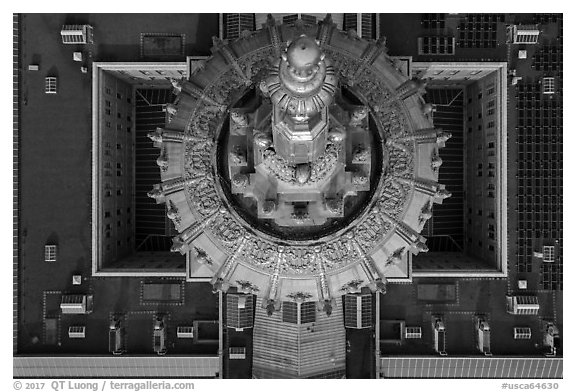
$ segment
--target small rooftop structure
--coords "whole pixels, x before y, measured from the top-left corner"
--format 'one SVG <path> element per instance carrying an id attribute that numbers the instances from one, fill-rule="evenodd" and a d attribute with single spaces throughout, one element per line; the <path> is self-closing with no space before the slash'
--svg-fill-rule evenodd
<path id="1" fill-rule="evenodd" d="M 537 296 L 522 295 L 516 296 L 507 296 L 507 312 L 511 314 L 522 315 L 537 315 L 539 311 L 539 305 Z"/>
<path id="2" fill-rule="evenodd" d="M 540 31 L 538 28 L 538 25 L 514 25 L 509 28 L 509 39 L 512 43 L 517 44 L 537 44 Z"/>
<path id="3" fill-rule="evenodd" d="M 61 301 L 60 308 L 63 314 L 88 314 L 92 312 L 93 306 L 93 295 L 82 295 L 74 294 L 72 295 L 63 295 Z"/>
<path id="4" fill-rule="evenodd" d="M 60 33 L 62 38 L 62 44 L 89 44 L 93 43 L 93 27 L 89 25 L 86 24 L 82 25 L 63 25 Z"/>

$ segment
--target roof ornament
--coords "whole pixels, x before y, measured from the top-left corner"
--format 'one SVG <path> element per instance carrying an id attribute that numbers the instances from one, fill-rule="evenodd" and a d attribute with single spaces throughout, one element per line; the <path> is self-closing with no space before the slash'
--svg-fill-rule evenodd
<path id="1" fill-rule="evenodd" d="M 323 303 L 323 311 L 325 312 L 328 317 L 332 314 L 333 308 L 333 301 L 335 300 L 325 299 Z"/>
<path id="2" fill-rule="evenodd" d="M 276 25 L 276 22 L 274 17 L 270 13 L 267 15 L 266 24 L 271 27 Z"/>
<path id="3" fill-rule="evenodd" d="M 182 86 L 179 80 L 178 80 L 174 78 L 170 78 L 170 81 L 173 87 L 174 91 L 174 92 L 176 95 L 180 94 L 182 90 Z"/>
<path id="4" fill-rule="evenodd" d="M 387 260 L 385 265 L 387 266 L 400 264 L 402 261 L 402 257 L 406 248 L 402 247 L 400 248 L 399 248 L 395 251 L 393 253 Z"/>
<path id="5" fill-rule="evenodd" d="M 229 283 L 228 283 L 223 279 L 219 277 L 216 280 L 213 284 L 212 292 L 214 293 L 221 292 L 226 293 L 230 287 Z"/>
<path id="6" fill-rule="evenodd" d="M 452 194 L 444 188 L 440 189 L 438 189 L 435 196 L 440 199 L 442 200 L 447 198 L 451 196 Z"/>

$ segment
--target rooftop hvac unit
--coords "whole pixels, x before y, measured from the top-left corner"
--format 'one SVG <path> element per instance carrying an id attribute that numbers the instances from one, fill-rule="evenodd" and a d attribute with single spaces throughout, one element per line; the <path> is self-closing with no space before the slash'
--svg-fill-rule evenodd
<path id="1" fill-rule="evenodd" d="M 114 355 L 121 355 L 124 351 L 123 333 L 123 329 L 121 325 L 121 320 L 115 319 L 111 321 L 109 329 L 109 351 Z"/>
<path id="2" fill-rule="evenodd" d="M 519 295 L 517 296 L 507 296 L 507 312 L 511 314 L 520 315 L 538 315 L 539 310 L 538 296 Z"/>
<path id="3" fill-rule="evenodd" d="M 437 352 L 442 356 L 447 356 L 446 349 L 446 332 L 445 327 L 443 321 L 440 317 L 434 317 L 433 320 L 434 342 L 434 347 L 436 352 Z"/>
<path id="4" fill-rule="evenodd" d="M 548 323 L 545 328 L 544 333 L 544 346 L 550 350 L 544 354 L 545 356 L 550 357 L 556 356 L 557 348 L 559 345 L 559 331 L 557 327 L 552 323 Z"/>
<path id="5" fill-rule="evenodd" d="M 514 25 L 510 31 L 512 36 L 512 42 L 515 44 L 537 44 L 540 32 L 537 25 Z"/>
<path id="6" fill-rule="evenodd" d="M 154 324 L 153 337 L 153 344 L 154 352 L 160 355 L 165 355 L 167 351 L 166 344 L 165 339 L 166 341 L 166 332 L 164 320 L 164 316 L 158 316 L 155 320 Z"/>
<path id="7" fill-rule="evenodd" d="M 92 295 L 63 295 L 60 306 L 61 310 L 63 314 L 88 314 L 92 312 L 93 304 L 93 299 Z"/>
<path id="8" fill-rule="evenodd" d="M 181 326 L 177 327 L 177 337 L 180 338 L 193 338 L 194 336 L 194 330 L 193 326 Z"/>
<path id="9" fill-rule="evenodd" d="M 531 329 L 528 327 L 514 327 L 514 339 L 517 340 L 524 340 L 531 339 Z"/>
<path id="10" fill-rule="evenodd" d="M 56 261 L 57 249 L 57 245 L 45 245 L 45 261 L 48 262 L 52 262 Z"/>
<path id="11" fill-rule="evenodd" d="M 478 317 L 477 322 L 477 339 L 478 347 L 479 351 L 483 353 L 487 356 L 491 356 L 490 341 L 490 327 L 487 321 Z"/>
<path id="12" fill-rule="evenodd" d="M 62 44 L 93 44 L 93 30 L 92 26 L 88 25 L 64 25 L 61 30 Z"/>
<path id="13" fill-rule="evenodd" d="M 230 347 L 229 350 L 229 359 L 232 360 L 241 360 L 246 359 L 246 348 L 244 347 Z"/>
<path id="14" fill-rule="evenodd" d="M 85 326 L 70 326 L 68 330 L 68 334 L 69 338 L 85 338 Z"/>
<path id="15" fill-rule="evenodd" d="M 422 338 L 422 331 L 421 327 L 417 326 L 419 327 L 406 327 L 405 330 L 405 338 L 408 339 L 418 339 Z"/>

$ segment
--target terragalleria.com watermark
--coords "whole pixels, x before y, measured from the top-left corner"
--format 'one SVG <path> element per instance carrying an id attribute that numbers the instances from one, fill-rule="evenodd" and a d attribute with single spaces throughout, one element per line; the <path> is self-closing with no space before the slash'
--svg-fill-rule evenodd
<path id="1" fill-rule="evenodd" d="M 34 381 L 14 381 L 13 386 L 14 390 L 18 391 L 45 390 L 50 390 L 58 392 L 63 391 L 135 391 L 135 392 L 149 390 L 194 390 L 194 382 L 160 381 L 112 381 L 108 380 L 94 381 L 68 380 L 55 380 L 53 381 L 40 382 Z"/>

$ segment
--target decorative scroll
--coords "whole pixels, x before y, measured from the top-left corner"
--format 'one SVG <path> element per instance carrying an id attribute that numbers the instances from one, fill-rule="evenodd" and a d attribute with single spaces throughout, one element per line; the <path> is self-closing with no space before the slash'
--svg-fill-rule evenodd
<path id="1" fill-rule="evenodd" d="M 413 178 L 414 169 L 413 164 L 414 149 L 413 144 L 393 143 L 388 143 L 388 173 L 394 177 L 405 178 Z"/>
<path id="2" fill-rule="evenodd" d="M 343 236 L 335 240 L 330 242 L 322 247 L 322 251 L 324 259 L 324 265 L 327 272 L 341 268 L 356 261 L 360 255 L 354 247 L 352 241 L 347 236 Z"/>
<path id="3" fill-rule="evenodd" d="M 410 186 L 406 184 L 399 183 L 390 177 L 387 177 L 384 182 L 383 189 L 378 201 L 378 206 L 389 216 L 394 219 L 398 219 L 402 212 L 403 212 Z"/>
<path id="4" fill-rule="evenodd" d="M 280 272 L 284 274 L 315 274 L 318 270 L 317 265 L 314 260 L 314 253 L 311 247 L 290 247 L 285 250 L 285 257 L 284 262 L 280 267 Z"/>
<path id="5" fill-rule="evenodd" d="M 270 271 L 274 271 L 276 264 L 277 247 L 269 242 L 256 237 L 250 237 L 241 255 L 245 262 L 252 264 L 262 269 Z"/>
<path id="6" fill-rule="evenodd" d="M 220 214 L 214 219 L 209 226 L 209 228 L 214 237 L 229 249 L 233 250 L 241 239 L 245 231 L 229 214 Z"/>
<path id="7" fill-rule="evenodd" d="M 373 249 L 374 246 L 383 239 L 388 232 L 392 229 L 392 224 L 384 218 L 377 208 L 374 208 L 365 220 L 356 227 L 355 234 L 355 239 L 364 249 L 369 250 Z"/>

